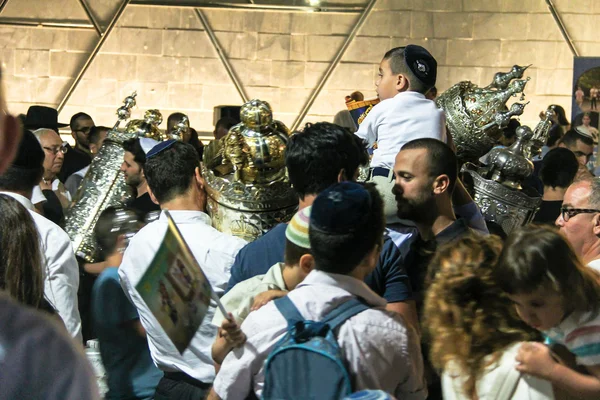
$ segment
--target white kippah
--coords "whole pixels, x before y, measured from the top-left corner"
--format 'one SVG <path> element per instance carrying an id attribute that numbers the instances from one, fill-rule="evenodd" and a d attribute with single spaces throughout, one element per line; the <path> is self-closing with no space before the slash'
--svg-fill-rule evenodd
<path id="1" fill-rule="evenodd" d="M 146 154 L 155 146 L 160 142 L 154 140 L 154 139 L 142 137 L 144 138 L 139 138 L 141 148 L 142 148 L 145 154 Z"/>

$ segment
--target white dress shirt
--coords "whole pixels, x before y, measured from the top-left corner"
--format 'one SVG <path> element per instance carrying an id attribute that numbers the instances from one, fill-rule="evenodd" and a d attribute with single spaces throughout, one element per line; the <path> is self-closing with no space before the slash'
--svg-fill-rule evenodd
<path id="1" fill-rule="evenodd" d="M 445 117 L 443 111 L 437 107 L 433 101 L 426 99 L 424 95 L 413 91 L 400 92 L 392 98 L 384 100 L 375 105 L 360 125 L 356 135 L 367 141 L 370 148 L 377 141 L 377 147 L 374 151 L 370 166 L 393 169 L 396 155 L 407 142 L 420 138 L 432 138 L 447 142 L 445 123 Z"/>
<path id="2" fill-rule="evenodd" d="M 60 185 L 61 183 L 59 179 L 54 179 L 52 183 L 52 191 L 58 192 L 66 198 L 70 203 L 72 200 L 71 194 L 64 188 L 64 186 Z M 36 185 L 33 190 L 31 201 L 34 205 L 40 203 L 47 201 L 40 186 Z M 62 190 L 61 187 L 62 186 Z"/>
<path id="3" fill-rule="evenodd" d="M 181 371 L 192 377 L 205 383 L 212 382 L 215 374 L 211 353 L 211 347 L 218 329 L 211 324 L 216 304 L 212 302 L 203 321 L 187 349 L 181 355 L 135 288 L 149 266 L 160 246 L 168 227 L 167 217 L 162 212 L 159 219 L 147 225 L 132 238 L 125 252 L 119 271 L 122 286 L 126 294 L 137 308 L 141 322 L 147 333 L 148 343 L 153 360 L 161 370 L 173 372 Z M 222 295 L 229 279 L 231 267 L 238 251 L 247 244 L 244 240 L 220 232 L 212 227 L 210 217 L 205 213 L 198 211 L 169 211 L 172 217 L 217 295 Z"/>
<path id="4" fill-rule="evenodd" d="M 40 238 L 43 264 L 44 284 L 44 296 L 55 308 L 62 319 L 69 333 L 81 342 L 81 322 L 78 307 L 79 268 L 75 256 L 70 239 L 64 230 L 54 223 L 34 211 L 33 203 L 25 197 L 11 192 L 0 192 L 2 194 L 12 197 L 28 209 L 36 225 Z"/>
<path id="5" fill-rule="evenodd" d="M 362 312 L 349 319 L 340 326 L 337 337 L 354 383 L 354 390 L 380 389 L 394 395 L 400 399 L 426 399 L 427 391 L 423 376 L 423 366 L 419 339 L 413 328 L 407 325 L 399 314 L 385 310 L 386 301 L 370 290 L 365 283 L 352 277 L 313 270 L 288 296 L 306 320 L 319 320 L 335 307 L 355 296 L 360 297 L 374 308 Z M 252 388 L 260 399 L 264 383 L 264 363 L 274 347 L 287 331 L 287 322 L 272 301 L 259 309 L 249 314 L 241 327 L 247 337 L 246 343 L 228 354 L 214 382 L 214 390 L 223 400 L 245 399 Z"/>
<path id="6" fill-rule="evenodd" d="M 476 383 L 477 398 L 481 400 L 497 400 L 499 393 L 513 393 L 510 399 L 521 400 L 550 400 L 554 399 L 552 383 L 529 375 L 521 374 L 515 369 L 516 365 L 515 359 L 522 342 L 517 342 L 507 348 L 496 362 L 488 367 Z M 462 388 L 467 374 L 459 372 L 451 363 L 442 375 L 443 399 L 448 400 L 470 400 L 472 396 L 467 396 Z"/>

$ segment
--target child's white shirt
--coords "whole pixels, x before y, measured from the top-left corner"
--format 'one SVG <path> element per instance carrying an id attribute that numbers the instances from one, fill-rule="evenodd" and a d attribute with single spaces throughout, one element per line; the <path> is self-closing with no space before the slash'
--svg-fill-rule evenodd
<path id="1" fill-rule="evenodd" d="M 375 106 L 360 125 L 356 135 L 367 141 L 370 147 L 377 141 L 377 147 L 374 151 L 371 163 L 372 168 L 379 167 L 393 169 L 396 155 L 407 142 L 420 138 L 432 138 L 447 142 L 444 112 L 436 106 L 433 101 L 426 99 L 424 95 L 416 92 L 408 91 L 399 93 L 395 97 L 381 101 Z"/>

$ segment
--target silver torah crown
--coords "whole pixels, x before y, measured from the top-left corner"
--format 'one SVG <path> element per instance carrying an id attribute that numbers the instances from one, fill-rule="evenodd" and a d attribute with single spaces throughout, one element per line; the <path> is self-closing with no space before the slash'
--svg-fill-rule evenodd
<path id="1" fill-rule="evenodd" d="M 482 156 L 490 151 L 502 134 L 502 128 L 506 126 L 511 117 L 521 115 L 526 104 L 515 103 L 508 110 L 506 103 L 512 97 L 520 93 L 523 100 L 523 91 L 530 78 L 513 80 L 522 76 L 527 67 L 514 66 L 510 72 L 496 74 L 493 83 L 483 89 L 468 81 L 460 82 L 447 90 L 436 100 L 437 105 L 445 111 L 447 125 L 455 143 L 458 158 L 463 162 L 470 161 L 474 162 Z"/>

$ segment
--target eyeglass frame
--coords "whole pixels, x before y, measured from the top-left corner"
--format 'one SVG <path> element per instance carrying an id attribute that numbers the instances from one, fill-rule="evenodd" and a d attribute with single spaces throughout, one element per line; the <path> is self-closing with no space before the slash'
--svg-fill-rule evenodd
<path id="1" fill-rule="evenodd" d="M 569 221 L 571 218 L 579 214 L 586 213 L 600 213 L 600 210 L 596 209 L 587 209 L 571 208 L 561 207 L 560 211 L 562 218 L 565 222 Z"/>
<path id="2" fill-rule="evenodd" d="M 63 155 L 67 153 L 68 149 L 68 144 L 66 141 L 62 143 L 60 147 L 51 148 L 49 147 L 43 146 L 42 148 L 47 151 L 51 153 L 55 156 L 60 152 L 64 153 L 63 154 Z"/>

